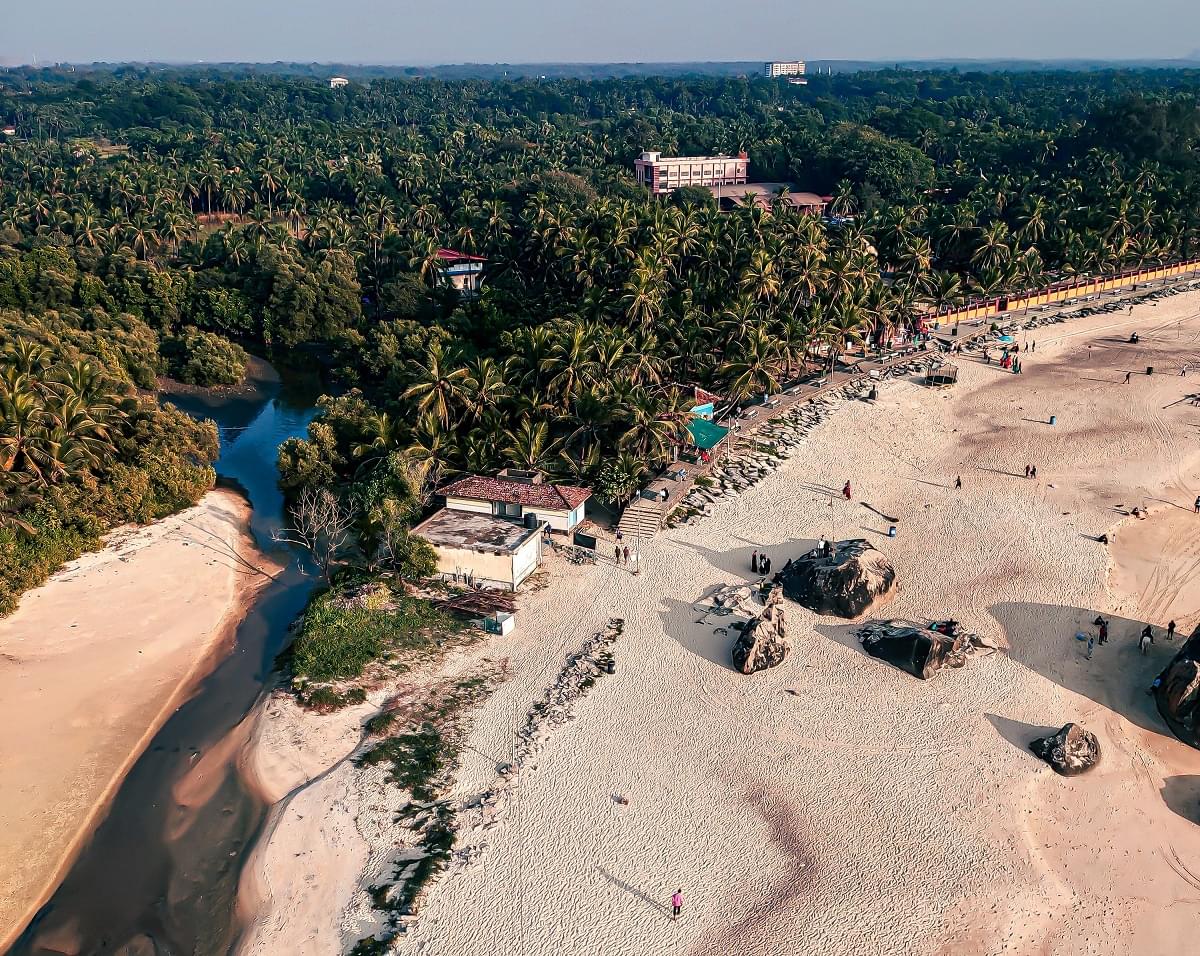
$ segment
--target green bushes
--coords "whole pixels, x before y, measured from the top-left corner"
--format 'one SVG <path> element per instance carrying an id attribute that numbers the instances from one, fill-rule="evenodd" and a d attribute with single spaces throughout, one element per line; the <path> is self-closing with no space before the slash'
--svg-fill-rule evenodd
<path id="1" fill-rule="evenodd" d="M 426 602 L 408 598 L 398 598 L 393 609 L 374 610 L 348 602 L 335 592 L 329 592 L 314 599 L 305 614 L 300 632 L 294 643 L 292 665 L 297 683 L 323 682 L 360 677 L 370 663 L 401 653 L 425 648 L 441 634 L 458 628 L 457 620 Z"/>
<path id="2" fill-rule="evenodd" d="M 184 383 L 204 387 L 224 386 L 241 384 L 245 376 L 248 355 L 240 346 L 217 334 L 188 327 L 178 336 L 163 343 L 163 351 L 169 361 L 171 374 Z"/>

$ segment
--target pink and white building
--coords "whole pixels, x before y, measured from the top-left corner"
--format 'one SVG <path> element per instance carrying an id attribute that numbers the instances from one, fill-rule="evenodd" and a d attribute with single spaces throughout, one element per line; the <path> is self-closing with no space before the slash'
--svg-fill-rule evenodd
<path id="1" fill-rule="evenodd" d="M 443 276 L 447 282 L 464 295 L 474 295 L 478 293 L 482 283 L 484 270 L 487 260 L 482 257 L 472 255 L 455 250 L 440 248 L 437 253 Z"/>
<path id="2" fill-rule="evenodd" d="M 646 151 L 634 163 L 638 182 L 651 190 L 655 194 L 665 194 L 683 186 L 714 187 L 734 186 L 747 184 L 749 167 L 747 152 L 741 152 L 735 157 L 721 155 L 702 157 L 664 157 L 660 152 Z"/>

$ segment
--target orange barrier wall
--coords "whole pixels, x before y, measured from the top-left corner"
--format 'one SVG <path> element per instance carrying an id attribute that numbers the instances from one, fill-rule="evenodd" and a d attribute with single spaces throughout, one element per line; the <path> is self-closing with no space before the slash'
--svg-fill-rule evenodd
<path id="1" fill-rule="evenodd" d="M 927 321 L 936 321 L 940 323 L 956 323 L 994 317 L 1030 307 L 1046 305 L 1070 299 L 1128 287 L 1144 282 L 1183 276 L 1200 271 L 1200 259 L 1192 259 L 1180 263 L 1126 272 L 1109 276 L 1085 277 L 1055 284 L 1037 291 L 1009 296 L 1000 296 L 955 309 L 928 313 L 923 318 Z"/>

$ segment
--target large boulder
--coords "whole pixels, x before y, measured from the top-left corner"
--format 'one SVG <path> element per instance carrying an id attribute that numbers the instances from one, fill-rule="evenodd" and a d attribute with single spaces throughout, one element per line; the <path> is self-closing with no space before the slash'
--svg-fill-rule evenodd
<path id="1" fill-rule="evenodd" d="M 1181 740 L 1193 747 L 1200 749 L 1200 627 L 1199 625 L 1166 668 L 1155 681 L 1153 687 L 1156 703 L 1161 714 L 1172 730 Z"/>
<path id="2" fill-rule="evenodd" d="M 995 649 L 995 645 L 976 635 L 962 632 L 955 621 L 936 622 L 928 626 L 901 620 L 869 621 L 856 633 L 866 652 L 899 668 L 926 681 L 945 667 L 959 668 L 980 648 Z"/>
<path id="3" fill-rule="evenodd" d="M 732 657 L 735 665 L 744 675 L 779 665 L 791 650 L 787 636 L 786 613 L 782 605 L 782 589 L 776 585 L 769 591 L 763 611 L 746 623 L 732 650 Z"/>
<path id="4" fill-rule="evenodd" d="M 1101 754 L 1099 741 L 1094 735 L 1075 723 L 1068 723 L 1055 734 L 1033 740 L 1029 745 L 1031 751 L 1039 758 L 1046 761 L 1059 775 L 1074 776 L 1086 772 L 1099 762 Z"/>
<path id="5" fill-rule="evenodd" d="M 895 570 L 885 556 L 864 539 L 854 539 L 835 543 L 824 551 L 816 549 L 797 559 L 790 560 L 773 579 L 781 585 L 788 598 L 818 613 L 850 618 L 857 617 L 882 600 L 891 596 L 895 587 Z"/>

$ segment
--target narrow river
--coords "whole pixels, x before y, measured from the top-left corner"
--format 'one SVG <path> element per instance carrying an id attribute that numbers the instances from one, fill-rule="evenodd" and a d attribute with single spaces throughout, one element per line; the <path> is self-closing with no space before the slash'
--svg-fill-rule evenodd
<path id="1" fill-rule="evenodd" d="M 125 779 L 107 815 L 55 894 L 10 951 L 13 955 L 106 954 L 197 956 L 226 953 L 234 941 L 236 884 L 244 856 L 263 821 L 266 808 L 243 784 L 236 762 L 246 732 L 243 724 L 270 680 L 275 659 L 287 642 L 289 625 L 303 609 L 316 579 L 301 572 L 300 557 L 271 538 L 282 521 L 282 497 L 276 485 L 276 450 L 283 439 L 302 434 L 315 413 L 316 387 L 281 386 L 272 374 L 263 374 L 255 394 L 221 399 L 173 397 L 169 400 L 195 416 L 215 419 L 221 432 L 221 453 L 216 465 L 220 483 L 243 491 L 252 506 L 251 530 L 258 546 L 288 565 L 261 593 L 237 632 L 233 650 L 169 719 Z"/>

